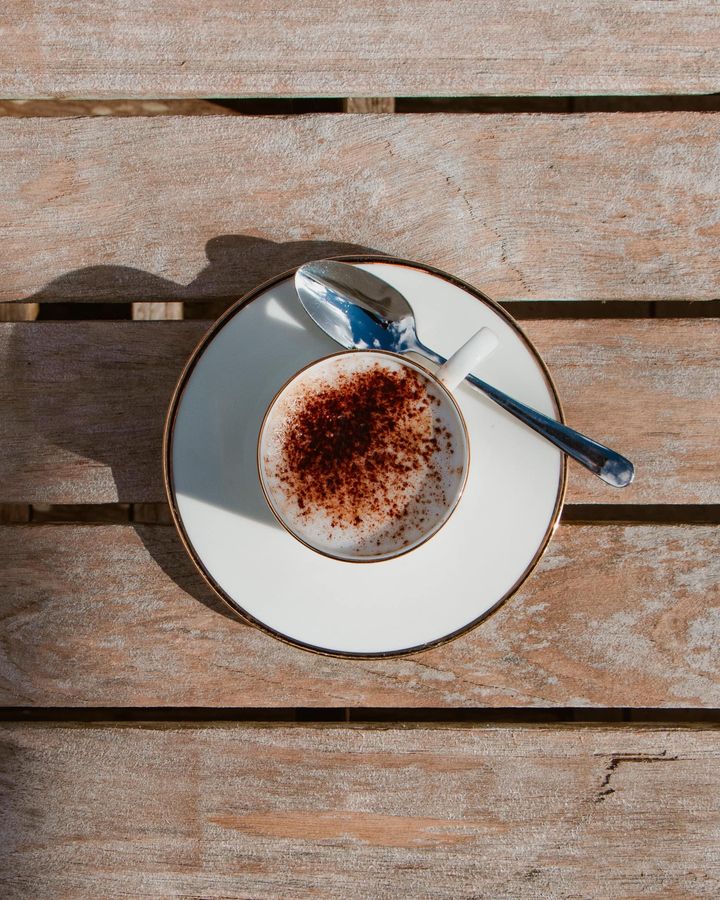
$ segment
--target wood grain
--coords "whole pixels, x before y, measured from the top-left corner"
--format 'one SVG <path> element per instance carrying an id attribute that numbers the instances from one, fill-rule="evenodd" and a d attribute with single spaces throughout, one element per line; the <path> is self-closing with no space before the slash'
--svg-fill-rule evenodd
<path id="1" fill-rule="evenodd" d="M 132 319 L 144 321 L 171 320 L 179 320 L 183 318 L 183 310 L 184 304 L 178 301 L 164 302 L 141 302 L 132 302 Z"/>
<path id="2" fill-rule="evenodd" d="M 395 100 L 391 97 L 356 97 L 345 99 L 343 103 L 343 111 L 347 113 L 393 113 L 395 110 Z"/>
<path id="3" fill-rule="evenodd" d="M 3 11 L 4 62 L 0 68 L 0 91 L 4 97 L 120 97 L 357 96 L 511 94 L 706 93 L 720 90 L 717 11 L 712 0 L 638 2 L 628 5 L 602 0 L 579 4 L 576 0 L 514 0 L 510 3 L 430 0 L 388 5 L 377 0 L 342 3 L 253 0 L 239 4 L 224 0 L 212 0 L 200 8 L 189 0 L 151 5 L 122 1 L 111 4 L 83 3 L 69 11 L 60 0 L 29 6 L 21 0 L 9 0 Z"/>
<path id="4" fill-rule="evenodd" d="M 5 585 L 0 600 L 0 703 L 11 706 L 410 707 L 540 707 L 561 706 L 638 707 L 715 707 L 720 705 L 720 553 L 720 529 L 716 526 L 561 526 L 540 565 L 521 591 L 474 631 L 442 647 L 400 660 L 337 660 L 293 648 L 238 620 L 200 579 L 172 527 L 138 525 L 10 525 L 0 529 L 0 567 Z"/>
<path id="5" fill-rule="evenodd" d="M 0 524 L 13 524 L 26 523 L 30 521 L 31 513 L 31 507 L 27 504 L 22 504 L 4 503 L 0 505 Z"/>
<path id="6" fill-rule="evenodd" d="M 621 491 L 611 491 L 598 479 L 589 476 L 573 462 L 569 467 L 568 501 L 579 503 L 720 503 L 720 448 L 712 433 L 720 416 L 720 361 L 717 350 L 720 339 L 720 320 L 687 320 L 641 321 L 616 320 L 560 321 L 529 321 L 521 323 L 545 360 L 556 383 L 569 424 L 626 454 L 636 465 L 636 482 Z"/>
<path id="7" fill-rule="evenodd" d="M 37 319 L 39 311 L 39 303 L 30 303 L 0 302 L 0 322 L 27 321 L 33 321 Z"/>
<path id="8" fill-rule="evenodd" d="M 0 99 L 0 117 L 64 117 L 115 116 L 125 117 L 134 116 L 191 115 L 195 116 L 208 115 L 233 115 L 232 111 L 216 102 L 201 99 L 179 100 L 164 100 L 114 99 L 94 100 L 62 98 L 63 99 Z"/>
<path id="9" fill-rule="evenodd" d="M 223 725 L 208 727 L 75 728 L 16 724 L 1 727 L 0 773 L 5 787 L 5 813 L 0 850 L 3 896 L 136 897 L 140 896 L 389 898 L 396 897 L 478 898 L 538 898 L 716 897 L 720 888 L 720 736 L 716 730 L 567 727 L 396 728 L 372 729 Z"/>
<path id="10" fill-rule="evenodd" d="M 0 300 L 163 302 L 235 298 L 269 277 L 311 258 L 368 249 L 432 263 L 472 282 L 497 299 L 653 300 L 717 298 L 719 286 L 720 113 L 672 112 L 651 114 L 519 115 L 316 115 L 290 118 L 188 117 L 0 120 L 0 250 L 4 261 Z"/>
<path id="11" fill-rule="evenodd" d="M 51 503 L 155 502 L 165 500 L 161 469 L 162 428 L 170 397 L 183 365 L 210 323 L 200 321 L 184 322 L 131 322 L 17 323 L 0 325 L 0 415 L 4 430 L 0 469 L 1 501 Z M 613 491 L 572 463 L 569 472 L 568 501 L 578 503 L 720 503 L 719 452 L 715 426 L 720 416 L 720 369 L 717 356 L 720 321 L 709 319 L 681 320 L 528 321 L 525 327 L 549 365 L 564 404 L 567 420 L 574 426 L 616 447 L 635 461 L 638 471 L 635 483 L 621 492 Z"/>

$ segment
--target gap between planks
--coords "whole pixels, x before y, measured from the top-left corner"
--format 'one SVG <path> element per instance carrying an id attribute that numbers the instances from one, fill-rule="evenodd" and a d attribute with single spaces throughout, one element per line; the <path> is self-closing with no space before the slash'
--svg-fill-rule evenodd
<path id="1" fill-rule="evenodd" d="M 498 727 L 575 727 L 658 728 L 683 728 L 720 729 L 720 710 L 696 708 L 587 708 L 577 707 L 555 708 L 455 708 L 411 707 L 407 708 L 319 707 L 254 707 L 177 707 L 10 707 L 0 708 L 0 723 L 10 723 L 73 726 L 159 727 L 183 725 L 204 727 L 209 726 L 265 727 L 295 725 L 303 727 L 402 728 L 455 727 L 459 728 Z"/>
<path id="2" fill-rule="evenodd" d="M 0 525 L 75 524 L 146 524 L 164 526 L 172 525 L 168 503 L 49 504 L 0 503 Z M 707 525 L 720 524 L 720 505 L 716 504 L 600 504 L 565 504 L 561 517 L 561 525 L 606 525 L 610 524 Z"/>
<path id="3" fill-rule="evenodd" d="M 246 116 L 301 115 L 311 113 L 455 113 L 473 112 L 479 114 L 536 113 L 609 112 L 720 111 L 720 93 L 681 95 L 623 95 L 550 97 L 524 96 L 386 97 L 322 98 L 215 98 L 188 100 L 168 99 L 141 100 L 125 99 L 94 100 L 90 99 L 38 99 L 28 100 L 10 99 L 0 100 L 0 117 L 22 118 L 37 117 L 101 117 L 224 116 Z"/>
<path id="4" fill-rule="evenodd" d="M 187 303 L 182 301 L 98 302 L 55 302 L 29 303 L 21 301 L 0 301 L 0 322 L 35 321 L 160 321 L 190 319 L 207 320 L 208 325 L 223 314 L 227 308 L 237 301 L 237 296 L 212 300 Z M 526 321 L 585 319 L 720 318 L 720 299 L 708 300 L 689 300 L 665 301 L 594 301 L 552 300 L 506 301 L 500 305 L 521 324 Z"/>

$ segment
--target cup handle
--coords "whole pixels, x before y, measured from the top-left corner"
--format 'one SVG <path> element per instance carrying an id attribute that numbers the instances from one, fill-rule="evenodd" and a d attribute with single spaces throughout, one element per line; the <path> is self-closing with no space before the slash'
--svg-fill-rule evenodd
<path id="1" fill-rule="evenodd" d="M 436 373 L 436 377 L 449 391 L 453 391 L 466 377 L 478 362 L 490 354 L 498 346 L 498 339 L 495 333 L 487 327 L 483 327 L 455 352 L 440 368 Z"/>

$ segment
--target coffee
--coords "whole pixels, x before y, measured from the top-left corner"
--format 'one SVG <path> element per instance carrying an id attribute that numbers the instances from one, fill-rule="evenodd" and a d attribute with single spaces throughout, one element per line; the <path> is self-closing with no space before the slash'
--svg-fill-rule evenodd
<path id="1" fill-rule="evenodd" d="M 467 453 L 465 433 L 459 413 L 442 388 L 415 365 L 384 353 L 365 352 L 336 355 L 313 365 L 292 382 L 275 401 L 265 421 L 259 451 L 265 493 L 277 515 L 296 536 L 316 549 L 344 559 L 377 559 L 396 554 L 422 541 L 442 525 L 457 501 L 465 478 Z"/>

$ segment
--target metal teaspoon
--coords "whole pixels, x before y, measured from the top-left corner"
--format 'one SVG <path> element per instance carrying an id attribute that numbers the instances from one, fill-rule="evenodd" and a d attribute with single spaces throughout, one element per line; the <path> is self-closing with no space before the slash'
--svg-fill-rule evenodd
<path id="1" fill-rule="evenodd" d="M 320 260 L 303 265 L 295 273 L 295 286 L 302 305 L 317 325 L 339 344 L 349 349 L 383 349 L 398 353 L 417 352 L 439 365 L 444 365 L 446 359 L 420 342 L 413 312 L 408 300 L 397 290 L 381 279 L 355 266 L 333 260 Z M 617 487 L 625 487 L 633 481 L 634 465 L 620 454 L 518 401 L 470 373 L 465 379 L 495 402 L 608 484 Z"/>

